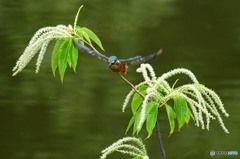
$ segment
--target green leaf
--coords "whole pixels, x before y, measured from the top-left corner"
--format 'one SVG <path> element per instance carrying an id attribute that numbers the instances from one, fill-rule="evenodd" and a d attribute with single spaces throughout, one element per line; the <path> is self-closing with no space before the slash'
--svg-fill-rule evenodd
<path id="1" fill-rule="evenodd" d="M 140 121 L 140 109 L 135 115 L 135 117 L 133 129 L 133 136 L 136 132 L 138 134 L 141 129 L 141 127 L 139 130 L 138 126 Z"/>
<path id="2" fill-rule="evenodd" d="M 189 122 L 186 120 L 190 120 L 187 118 L 190 118 L 189 115 L 187 103 L 185 99 L 180 97 L 176 97 L 175 99 L 174 97 L 174 107 L 176 114 L 178 123 L 179 131 L 182 126 L 183 126 L 186 121 Z"/>
<path id="3" fill-rule="evenodd" d="M 81 33 L 88 43 L 89 42 L 91 45 L 91 40 L 90 40 L 89 36 L 85 31 L 81 30 Z"/>
<path id="4" fill-rule="evenodd" d="M 126 135 L 129 129 L 130 129 L 133 124 L 135 120 L 135 115 L 133 115 L 128 124 L 128 126 L 125 132 Z"/>
<path id="5" fill-rule="evenodd" d="M 142 159 L 142 157 L 138 156 L 135 157 L 131 159 Z"/>
<path id="6" fill-rule="evenodd" d="M 82 31 L 81 31 L 81 27 L 80 26 L 76 26 L 76 31 L 79 37 L 81 37 L 83 39 Z M 82 45 L 84 45 L 84 43 L 83 40 L 77 40 L 78 42 L 80 42 Z M 76 40 L 76 39 L 75 39 Z"/>
<path id="7" fill-rule="evenodd" d="M 75 72 L 76 72 L 76 68 L 78 59 L 78 50 L 74 47 L 73 43 L 70 43 L 69 55 L 68 58 L 74 71 Z"/>
<path id="8" fill-rule="evenodd" d="M 94 32 L 89 29 L 85 27 L 82 27 L 84 28 L 80 28 L 87 33 L 90 39 L 96 43 L 103 51 L 104 49 L 100 40 Z"/>
<path id="9" fill-rule="evenodd" d="M 59 55 L 58 64 L 59 72 L 61 79 L 62 83 L 63 82 L 65 71 L 67 67 L 67 61 L 69 49 L 70 40 L 65 40 L 61 47 Z"/>
<path id="10" fill-rule="evenodd" d="M 143 100 L 141 96 L 137 93 L 135 93 L 132 99 L 131 106 L 133 114 L 137 114 L 136 113 L 141 104 Z M 146 85 L 144 85 L 140 87 L 139 86 L 138 91 L 144 95 L 146 95 L 146 89 L 149 87 Z"/>
<path id="11" fill-rule="evenodd" d="M 176 118 L 176 114 L 170 105 L 166 104 L 165 105 L 167 112 L 168 117 L 170 126 L 170 135 L 174 132 L 175 124 L 174 118 L 175 119 Z"/>
<path id="12" fill-rule="evenodd" d="M 187 109 L 187 111 L 185 119 L 185 123 L 188 124 L 191 117 L 189 113 L 189 109 Z"/>
<path id="13" fill-rule="evenodd" d="M 67 60 L 68 63 L 70 68 L 72 67 L 71 58 L 70 60 L 70 56 L 69 54 Z M 70 52 L 68 53 L 70 54 Z"/>
<path id="14" fill-rule="evenodd" d="M 60 54 L 61 47 L 65 40 L 61 39 L 60 39 L 56 41 L 52 54 L 51 65 L 53 74 L 55 77 L 55 74 L 58 64 L 59 52 Z"/>
<path id="15" fill-rule="evenodd" d="M 192 117 L 193 121 L 194 119 L 194 118 L 189 108 L 188 109 L 187 114 L 185 122 L 186 122 L 187 125 Z"/>
<path id="16" fill-rule="evenodd" d="M 147 112 L 146 130 L 147 128 L 148 134 L 147 138 L 149 138 L 151 135 L 153 131 L 153 130 L 155 127 L 157 121 L 158 109 L 158 103 L 154 102 L 150 102 L 147 106 L 147 109 L 149 106 L 150 110 L 148 114 Z"/>

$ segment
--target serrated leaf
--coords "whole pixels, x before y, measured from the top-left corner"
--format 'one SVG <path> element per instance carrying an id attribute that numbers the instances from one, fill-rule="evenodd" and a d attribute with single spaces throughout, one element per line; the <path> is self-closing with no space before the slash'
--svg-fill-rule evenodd
<path id="1" fill-rule="evenodd" d="M 83 39 L 82 31 L 81 31 L 81 27 L 80 26 L 76 26 L 76 31 L 79 37 L 81 37 Z M 82 45 L 84 45 L 84 42 L 82 40 L 77 40 L 78 42 L 80 42 Z M 76 39 L 75 39 L 76 40 Z"/>
<path id="2" fill-rule="evenodd" d="M 187 113 L 185 119 L 185 123 L 188 124 L 191 117 L 189 113 L 189 109 L 188 108 Z"/>
<path id="3" fill-rule="evenodd" d="M 147 103 L 146 110 L 146 114 L 147 116 L 150 112 L 152 108 L 155 104 L 158 104 L 156 103 L 157 102 L 151 101 Z"/>
<path id="4" fill-rule="evenodd" d="M 59 55 L 61 48 L 62 45 L 65 40 L 61 39 L 57 40 L 54 46 L 54 48 L 52 54 L 51 65 L 53 74 L 55 77 L 55 73 L 58 65 L 58 61 Z"/>
<path id="5" fill-rule="evenodd" d="M 74 71 L 75 72 L 76 72 L 76 68 L 78 59 L 78 51 L 74 46 L 72 42 L 69 47 L 70 47 L 69 52 L 69 56 L 68 57 L 71 63 L 72 67 Z"/>
<path id="6" fill-rule="evenodd" d="M 67 61 L 69 49 L 69 45 L 70 41 L 69 40 L 65 40 L 61 47 L 59 55 L 58 64 L 59 72 L 62 83 L 63 82 L 65 71 L 67 67 Z"/>
<path id="7" fill-rule="evenodd" d="M 72 66 L 71 60 L 69 54 L 68 56 L 67 61 L 69 65 L 70 69 Z M 70 52 L 69 51 L 69 53 L 70 53 Z"/>
<path id="8" fill-rule="evenodd" d="M 140 109 L 135 115 L 135 117 L 133 129 L 133 136 L 136 132 L 138 135 L 138 132 L 142 129 L 140 127 L 140 130 L 139 130 L 138 126 L 140 121 Z"/>
<path id="9" fill-rule="evenodd" d="M 165 104 L 166 109 L 169 122 L 170 128 L 170 134 L 168 135 L 170 135 L 174 132 L 175 124 L 175 120 L 174 119 L 176 118 L 176 114 L 171 106 L 167 104 Z"/>
<path id="10" fill-rule="evenodd" d="M 133 115 L 128 124 L 128 126 L 125 132 L 126 135 L 127 133 L 133 124 L 135 120 L 135 115 Z"/>
<path id="11" fill-rule="evenodd" d="M 89 36 L 85 31 L 81 30 L 81 32 L 83 36 L 86 40 L 88 42 L 91 44 L 91 41 Z"/>
<path id="12" fill-rule="evenodd" d="M 158 109 L 158 103 L 154 102 L 150 102 L 147 106 L 148 107 L 150 107 L 150 111 L 147 114 L 146 127 L 148 134 L 147 138 L 149 138 L 151 135 L 153 131 L 153 130 L 155 127 L 157 121 Z"/>
<path id="13" fill-rule="evenodd" d="M 142 159 L 142 157 L 138 156 L 135 157 L 131 159 Z"/>
<path id="14" fill-rule="evenodd" d="M 137 114 L 136 113 L 141 104 L 143 100 L 141 96 L 137 93 L 135 93 L 132 99 L 131 106 L 133 114 Z M 139 88 L 138 87 L 138 91 L 144 95 L 146 95 L 146 88 L 147 90 L 148 86 L 144 85 L 142 86 Z"/>
<path id="15" fill-rule="evenodd" d="M 91 40 L 95 42 L 103 51 L 104 49 L 100 40 L 96 34 L 92 31 L 89 29 L 85 27 L 83 27 L 82 30 L 86 32 Z"/>
<path id="16" fill-rule="evenodd" d="M 187 103 L 185 99 L 180 97 L 176 97 L 175 99 L 174 97 L 174 108 L 176 113 L 178 124 L 178 128 L 180 131 L 180 129 L 184 124 L 188 118 L 189 115 Z"/>
<path id="17" fill-rule="evenodd" d="M 188 110 L 185 122 L 186 122 L 187 125 L 192 117 L 193 121 L 194 119 L 194 118 L 189 108 L 188 109 Z"/>

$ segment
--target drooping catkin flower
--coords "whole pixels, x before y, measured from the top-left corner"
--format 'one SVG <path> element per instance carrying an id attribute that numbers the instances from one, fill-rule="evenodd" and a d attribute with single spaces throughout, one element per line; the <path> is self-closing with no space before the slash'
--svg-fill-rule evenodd
<path id="1" fill-rule="evenodd" d="M 19 58 L 16 63 L 15 67 L 13 69 L 13 76 L 14 76 L 23 70 L 26 66 L 39 51 L 39 54 L 36 65 L 36 71 L 34 72 L 38 73 L 47 47 L 50 42 L 55 39 L 72 39 L 75 33 L 76 36 L 76 30 L 77 22 L 80 11 L 83 6 L 82 4 L 78 10 L 77 14 L 76 14 L 74 22 L 73 27 L 70 25 L 66 26 L 64 25 L 50 26 L 39 29 L 33 36 L 29 42 L 28 46 L 25 49 L 23 53 Z"/>
<path id="2" fill-rule="evenodd" d="M 76 17 L 75 15 L 74 25 L 73 28 L 75 32 L 77 24 L 77 23 L 79 15 L 80 12 L 83 6 L 84 5 L 81 5 L 77 12 Z"/>
<path id="3" fill-rule="evenodd" d="M 126 107 L 127 107 L 128 104 L 131 99 L 132 96 L 134 95 L 135 91 L 133 88 L 128 94 L 125 99 L 122 107 L 122 112 L 124 112 Z M 149 82 L 143 81 L 145 82 L 142 82 L 135 86 L 136 90 L 137 89 L 142 86 L 147 84 Z"/>
<path id="4" fill-rule="evenodd" d="M 149 101 L 149 98 L 154 94 L 152 93 L 148 94 L 147 94 L 144 99 L 142 103 L 142 106 L 140 114 L 140 120 L 138 125 L 138 129 L 142 129 L 141 128 L 146 118 L 146 109 L 148 108 L 146 108 Z"/>
<path id="5" fill-rule="evenodd" d="M 140 121 L 138 127 L 139 129 L 144 122 L 146 117 L 146 108 L 147 102 L 149 98 L 154 99 L 158 102 L 159 106 L 163 106 L 167 101 L 176 97 L 180 97 L 185 99 L 192 113 L 197 126 L 201 126 L 201 128 L 209 130 L 211 120 L 217 119 L 225 133 L 229 133 L 223 122 L 222 118 L 218 110 L 220 110 L 227 118 L 229 115 L 225 109 L 221 100 L 219 96 L 212 90 L 199 83 L 197 79 L 193 73 L 189 70 L 182 68 L 178 68 L 170 71 L 157 78 L 154 71 L 151 66 L 152 65 L 146 64 L 142 64 L 137 70 L 137 72 L 141 73 L 145 81 L 136 86 L 143 84 L 148 84 L 147 93 L 144 99 L 140 108 Z M 172 77 L 178 74 L 185 74 L 191 79 L 192 83 L 183 85 L 175 88 L 171 87 L 167 80 Z M 135 93 L 133 88 L 126 98 L 123 109 L 124 110 L 134 93 Z M 148 71 L 150 72 L 150 76 L 148 75 Z"/>
<path id="6" fill-rule="evenodd" d="M 13 69 L 13 76 L 14 76 L 24 69 L 26 66 L 39 51 L 39 55 L 36 66 L 36 73 L 38 73 L 44 55 L 46 51 L 46 49 L 49 43 L 50 42 L 55 39 L 68 39 L 73 37 L 71 33 L 74 31 L 71 28 L 73 27 L 69 26 L 69 27 L 62 25 L 56 25 L 58 26 L 50 27 L 45 27 L 41 29 L 38 30 L 31 39 L 28 45 L 25 49 L 23 53 L 20 57 L 16 63 L 15 67 Z"/>
<path id="7" fill-rule="evenodd" d="M 162 81 L 160 80 L 165 80 L 169 78 L 178 74 L 184 74 L 188 76 L 189 76 L 190 79 L 195 83 L 199 83 L 195 76 L 190 70 L 182 68 L 179 68 L 175 69 L 163 74 L 162 76 L 158 78 L 158 82 Z"/>
<path id="8" fill-rule="evenodd" d="M 111 145 L 102 151 L 102 156 L 101 154 L 100 159 L 105 159 L 107 156 L 116 151 L 117 152 L 118 152 L 129 155 L 133 157 L 142 157 L 144 159 L 149 159 L 149 157 L 147 155 L 146 149 L 144 144 L 143 144 L 141 140 L 134 137 L 125 137 L 115 142 Z"/>
<path id="9" fill-rule="evenodd" d="M 46 51 L 46 49 L 50 41 L 46 41 L 42 46 L 37 60 L 36 67 L 36 71 L 34 72 L 38 73 L 40 69 L 40 65 L 41 65 L 44 55 Z"/>
<path id="10" fill-rule="evenodd" d="M 151 76 L 151 79 L 154 80 L 156 79 L 156 75 L 153 69 L 150 64 L 142 64 L 141 63 L 140 68 L 137 69 L 138 74 L 139 73 L 142 73 L 143 77 L 145 80 L 145 81 L 150 80 L 150 76 L 149 78 L 147 74 L 147 70 L 148 70 Z"/>

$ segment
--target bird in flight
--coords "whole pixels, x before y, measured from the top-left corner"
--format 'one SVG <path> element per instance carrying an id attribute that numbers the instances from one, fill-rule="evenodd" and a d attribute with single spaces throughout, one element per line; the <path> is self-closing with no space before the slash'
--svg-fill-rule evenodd
<path id="1" fill-rule="evenodd" d="M 112 56 L 108 57 L 105 55 L 87 47 L 74 40 L 73 41 L 73 42 L 75 46 L 78 50 L 78 51 L 83 52 L 90 55 L 98 57 L 101 60 L 108 64 L 108 68 L 109 68 L 113 71 L 119 73 L 123 73 L 121 74 L 126 75 L 128 67 L 128 65 L 137 65 L 145 62 L 161 54 L 162 53 L 162 49 L 161 48 L 158 52 L 154 53 L 148 55 L 143 57 L 141 56 L 136 56 L 131 58 L 125 59 L 119 59 L 115 56 Z"/>

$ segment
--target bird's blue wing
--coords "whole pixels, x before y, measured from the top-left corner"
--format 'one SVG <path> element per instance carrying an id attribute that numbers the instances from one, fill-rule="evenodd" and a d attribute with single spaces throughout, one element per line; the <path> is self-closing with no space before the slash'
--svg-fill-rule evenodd
<path id="1" fill-rule="evenodd" d="M 103 61 L 107 63 L 108 61 L 108 57 L 103 54 L 100 53 L 87 47 L 88 46 L 85 46 L 74 40 L 73 41 L 73 42 L 75 46 L 78 50 L 78 51 L 83 52 L 90 55 L 95 56 L 96 56 Z"/>
<path id="2" fill-rule="evenodd" d="M 131 58 L 125 59 L 119 59 L 121 63 L 131 65 L 135 65 L 143 63 L 161 54 L 162 53 L 162 49 L 161 49 L 157 52 L 143 57 L 141 56 L 136 56 Z"/>

